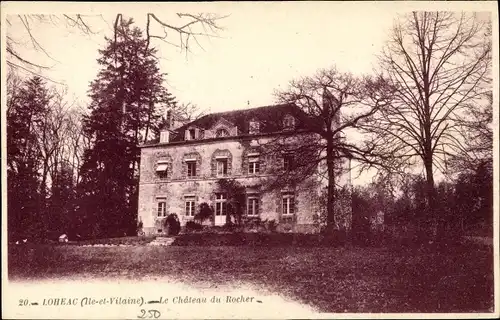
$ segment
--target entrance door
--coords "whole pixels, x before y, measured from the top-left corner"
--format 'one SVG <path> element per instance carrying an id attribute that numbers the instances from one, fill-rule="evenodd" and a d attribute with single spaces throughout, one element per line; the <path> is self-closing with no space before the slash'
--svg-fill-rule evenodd
<path id="1" fill-rule="evenodd" d="M 214 222 L 216 226 L 220 226 L 225 224 L 226 222 L 227 206 L 227 195 L 224 193 L 218 193 L 216 194 L 215 205 L 215 220 Z"/>

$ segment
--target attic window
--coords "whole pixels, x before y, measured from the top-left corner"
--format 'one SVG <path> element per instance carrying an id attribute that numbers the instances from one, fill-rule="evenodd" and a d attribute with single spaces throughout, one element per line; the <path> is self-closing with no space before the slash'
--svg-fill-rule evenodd
<path id="1" fill-rule="evenodd" d="M 260 123 L 257 121 L 253 120 L 249 122 L 249 134 L 255 134 L 260 132 Z"/>
<path id="2" fill-rule="evenodd" d="M 225 137 L 229 136 L 229 132 L 225 129 L 218 129 L 216 132 L 216 136 L 217 138 L 221 137 Z"/>
<path id="3" fill-rule="evenodd" d="M 196 130 L 194 129 L 189 129 L 188 132 L 188 139 L 191 140 L 195 140 L 196 138 Z"/>
<path id="4" fill-rule="evenodd" d="M 288 115 L 284 117 L 283 124 L 283 129 L 286 130 L 290 130 L 294 129 L 295 124 L 295 120 L 293 116 Z"/>

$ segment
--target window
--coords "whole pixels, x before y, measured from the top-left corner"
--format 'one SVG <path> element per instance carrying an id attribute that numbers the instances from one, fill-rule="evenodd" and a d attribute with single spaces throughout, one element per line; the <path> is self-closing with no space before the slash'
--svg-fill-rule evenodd
<path id="1" fill-rule="evenodd" d="M 258 216 L 259 214 L 259 198 L 257 194 L 252 194 L 247 196 L 247 216 Z"/>
<path id="2" fill-rule="evenodd" d="M 195 215 L 195 197 L 193 196 L 185 196 L 185 215 L 188 217 L 194 217 Z"/>
<path id="3" fill-rule="evenodd" d="M 168 177 L 168 168 L 169 164 L 167 162 L 163 161 L 158 161 L 156 169 L 156 174 L 162 179 L 164 179 Z"/>
<path id="4" fill-rule="evenodd" d="M 196 175 L 196 161 L 190 160 L 188 161 L 186 161 L 187 167 L 187 176 L 190 177 L 195 177 Z"/>
<path id="5" fill-rule="evenodd" d="M 260 123 L 257 121 L 250 121 L 249 124 L 249 134 L 255 134 L 260 132 Z"/>
<path id="6" fill-rule="evenodd" d="M 259 157 L 257 156 L 253 156 L 248 158 L 248 173 L 251 174 L 257 174 L 260 172 L 260 168 Z"/>
<path id="7" fill-rule="evenodd" d="M 283 157 L 283 168 L 285 171 L 289 171 L 293 170 L 294 164 L 294 158 L 293 154 L 284 154 Z"/>
<path id="8" fill-rule="evenodd" d="M 194 129 L 190 129 L 189 128 L 188 133 L 189 140 L 195 140 L 196 138 L 196 130 Z"/>
<path id="9" fill-rule="evenodd" d="M 215 215 L 217 216 L 226 215 L 227 211 L 227 195 L 224 193 L 218 193 L 216 194 L 215 205 Z"/>
<path id="10" fill-rule="evenodd" d="M 216 159 L 217 172 L 217 176 L 219 177 L 222 176 L 226 176 L 228 171 L 228 159 L 226 158 L 222 159 Z"/>
<path id="11" fill-rule="evenodd" d="M 295 123 L 295 119 L 291 116 L 286 116 L 283 121 L 283 126 L 284 130 L 290 130 L 294 128 Z"/>
<path id="12" fill-rule="evenodd" d="M 169 142 L 170 132 L 167 130 L 162 130 L 160 133 L 160 143 L 167 143 Z"/>
<path id="13" fill-rule="evenodd" d="M 216 132 L 216 136 L 217 138 L 222 137 L 224 137 L 229 136 L 229 132 L 225 129 L 218 129 Z"/>
<path id="14" fill-rule="evenodd" d="M 295 206 L 294 195 L 293 193 L 286 193 L 282 195 L 282 215 L 293 215 L 294 213 Z"/>
<path id="15" fill-rule="evenodd" d="M 157 216 L 160 217 L 165 217 L 167 216 L 166 207 L 166 203 L 165 199 L 158 199 L 157 206 Z"/>

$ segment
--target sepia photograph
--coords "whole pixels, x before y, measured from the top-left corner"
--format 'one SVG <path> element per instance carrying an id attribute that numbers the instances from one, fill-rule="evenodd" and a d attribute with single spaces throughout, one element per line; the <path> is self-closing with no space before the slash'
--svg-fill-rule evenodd
<path id="1" fill-rule="evenodd" d="M 498 9 L 495 1 L 361 1 L 106 3 L 21 2 L 5 1 L 1 7 L 2 57 L 2 319 L 154 319 L 259 318 L 263 319 L 352 317 L 423 318 L 489 318 L 498 316 Z"/>

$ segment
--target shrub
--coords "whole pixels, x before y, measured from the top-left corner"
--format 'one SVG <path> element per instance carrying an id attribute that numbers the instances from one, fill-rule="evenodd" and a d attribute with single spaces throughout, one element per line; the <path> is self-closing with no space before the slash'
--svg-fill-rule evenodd
<path id="1" fill-rule="evenodd" d="M 199 221 L 201 223 L 199 224 L 203 223 L 203 221 L 214 218 L 213 217 L 213 209 L 205 202 L 204 202 L 199 205 L 199 209 L 197 214 L 195 216 L 195 220 Z"/>
<path id="2" fill-rule="evenodd" d="M 180 230 L 180 222 L 177 215 L 175 213 L 172 213 L 166 218 L 165 222 L 165 226 L 168 231 L 168 234 L 171 235 L 175 235 L 179 234 Z"/>
<path id="3" fill-rule="evenodd" d="M 193 221 L 188 221 L 185 226 L 187 230 L 194 231 L 198 231 L 203 229 L 202 223 L 201 225 L 200 223 Z"/>
<path id="4" fill-rule="evenodd" d="M 266 229 L 270 231 L 271 232 L 275 232 L 277 228 L 278 225 L 274 219 L 272 220 L 267 221 L 266 219 Z"/>
<path id="5" fill-rule="evenodd" d="M 222 231 L 227 232 L 232 232 L 241 231 L 243 230 L 243 226 L 235 223 L 231 221 L 227 221 L 222 227 Z"/>

